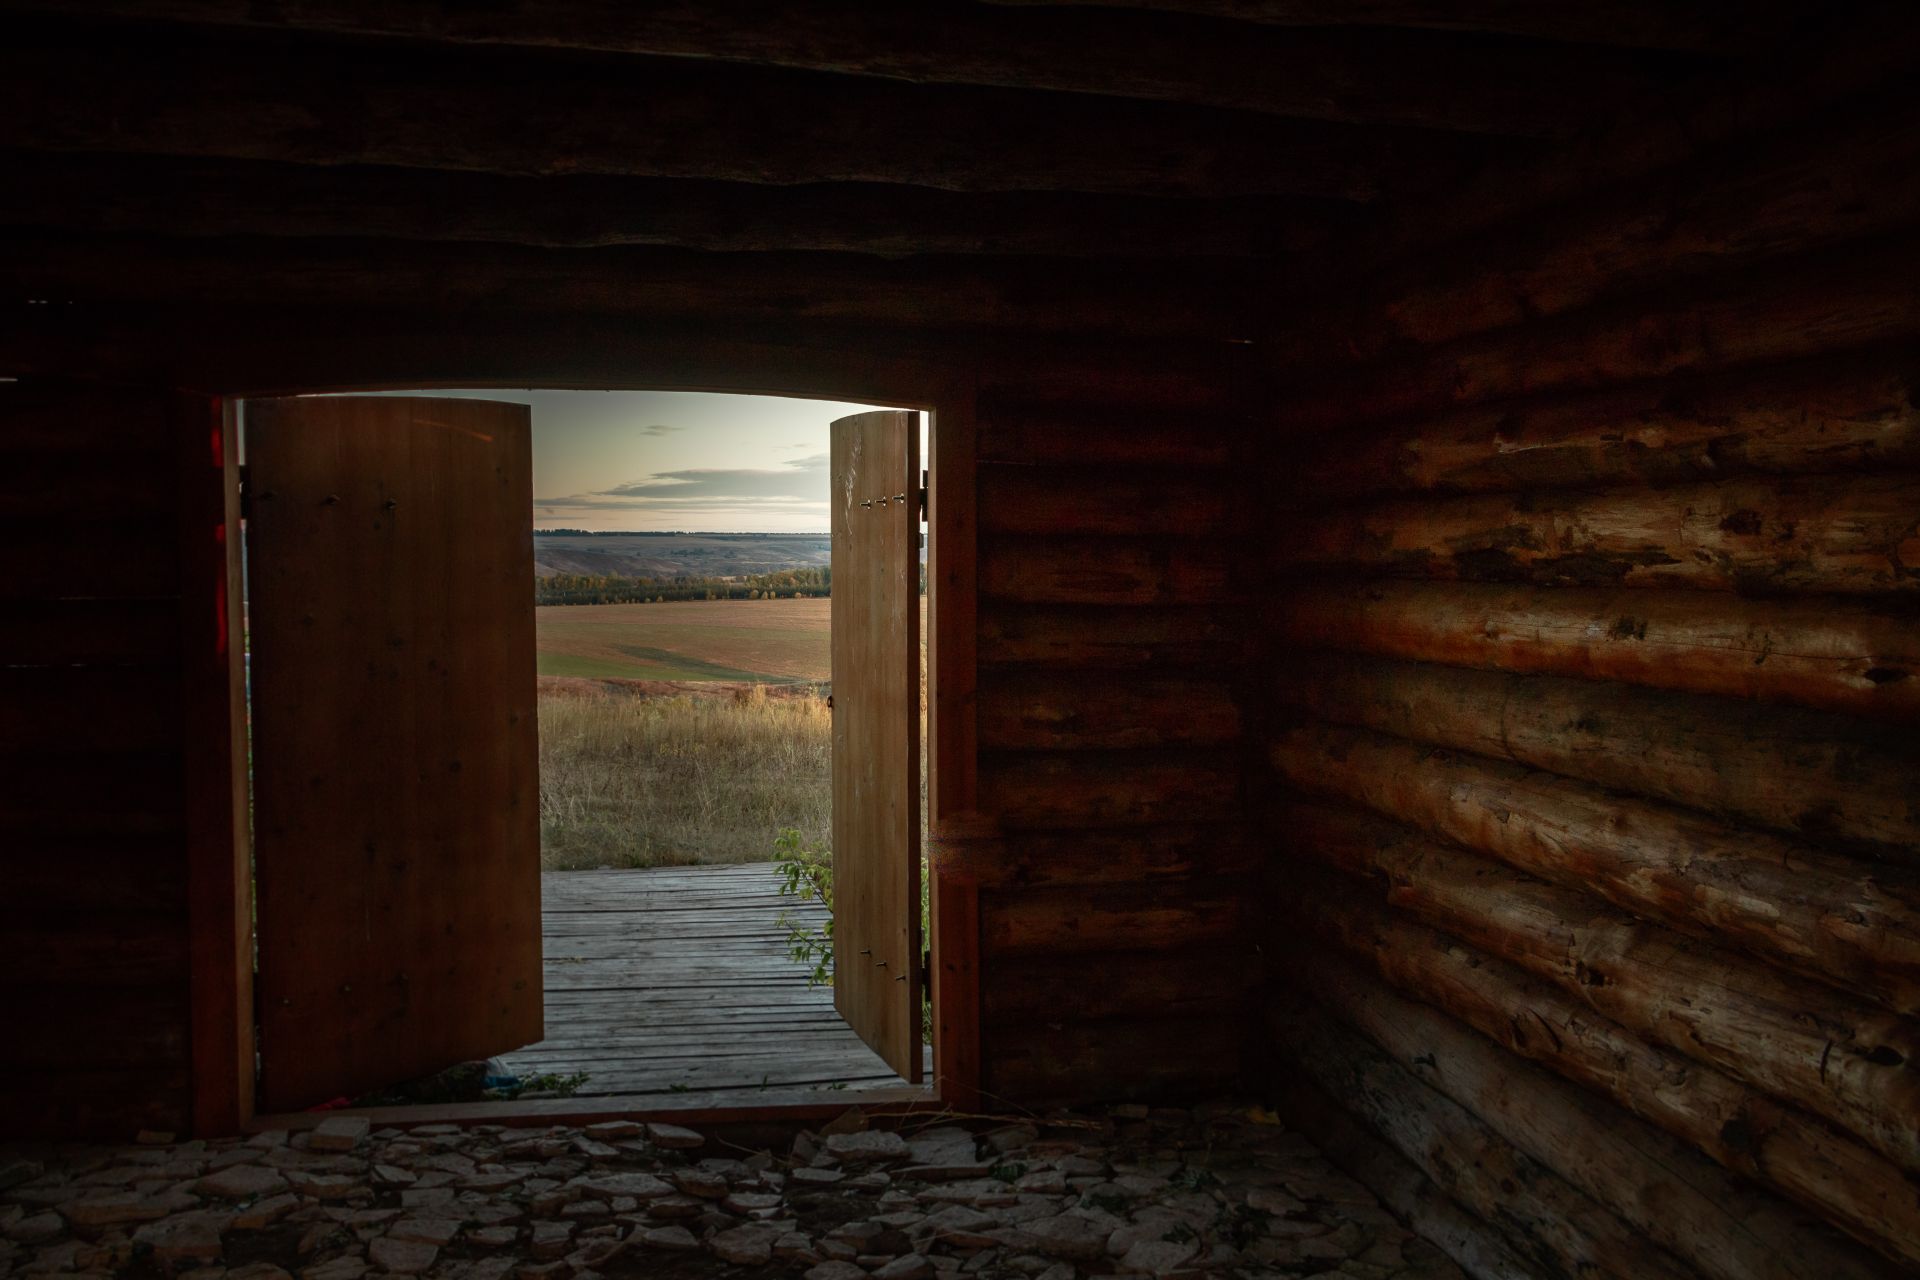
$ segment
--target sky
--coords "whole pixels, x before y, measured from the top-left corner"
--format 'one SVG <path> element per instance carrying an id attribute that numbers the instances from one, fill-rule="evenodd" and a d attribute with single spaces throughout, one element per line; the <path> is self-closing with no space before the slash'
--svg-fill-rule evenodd
<path id="1" fill-rule="evenodd" d="M 471 397 L 532 405 L 535 527 L 617 531 L 825 532 L 828 527 L 829 423 L 838 418 L 884 406 L 760 396 L 684 392 L 437 390 L 398 394 Z"/>

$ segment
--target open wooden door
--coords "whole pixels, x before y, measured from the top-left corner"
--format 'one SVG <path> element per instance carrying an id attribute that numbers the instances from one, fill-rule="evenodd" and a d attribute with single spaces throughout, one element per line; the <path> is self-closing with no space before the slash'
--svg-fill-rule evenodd
<path id="1" fill-rule="evenodd" d="M 922 1080 L 920 878 L 919 435 L 917 413 L 886 410 L 837 420 L 831 427 L 831 541 L 832 729 L 835 1004 L 849 1024 L 903 1079 Z"/>
<path id="2" fill-rule="evenodd" d="M 262 1110 L 283 1110 L 354 1095 L 539 1041 L 543 1029 L 529 408 L 467 399 L 365 397 L 249 401 L 246 410 L 251 653 Z"/>

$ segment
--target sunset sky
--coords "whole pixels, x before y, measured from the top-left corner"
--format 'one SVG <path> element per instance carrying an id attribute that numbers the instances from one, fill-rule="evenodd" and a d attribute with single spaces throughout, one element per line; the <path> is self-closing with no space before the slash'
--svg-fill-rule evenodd
<path id="1" fill-rule="evenodd" d="M 824 532 L 828 526 L 829 424 L 835 419 L 881 406 L 760 396 L 672 392 L 510 391 L 483 389 L 408 393 L 511 401 L 532 405 L 535 528 L 653 531 Z"/>

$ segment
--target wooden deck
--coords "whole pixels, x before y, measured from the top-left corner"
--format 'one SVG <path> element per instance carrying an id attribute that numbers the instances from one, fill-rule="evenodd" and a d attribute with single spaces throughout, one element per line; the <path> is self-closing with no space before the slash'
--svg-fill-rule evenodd
<path id="1" fill-rule="evenodd" d="M 650 1095 L 649 1105 L 694 1094 L 710 1106 L 717 1094 L 751 1102 L 757 1094 L 812 1092 L 838 1099 L 860 1090 L 903 1087 L 904 1082 L 856 1036 L 836 1012 L 830 988 L 809 988 L 804 968 L 790 959 L 782 912 L 814 921 L 825 917 L 821 907 L 779 895 L 777 873 L 771 863 L 734 866 L 546 873 L 542 876 L 546 1039 L 502 1058 L 515 1074 L 586 1072 L 579 1096 Z"/>

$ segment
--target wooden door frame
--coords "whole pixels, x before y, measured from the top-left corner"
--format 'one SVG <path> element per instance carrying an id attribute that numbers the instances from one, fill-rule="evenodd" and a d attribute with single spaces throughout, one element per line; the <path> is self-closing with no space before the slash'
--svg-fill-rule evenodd
<path id="1" fill-rule="evenodd" d="M 929 683 L 927 798 L 930 824 L 973 811 L 977 801 L 976 685 L 976 401 L 974 372 L 909 360 L 860 361 L 850 376 L 828 359 L 777 365 L 767 378 L 679 377 L 671 367 L 637 369 L 615 381 L 497 377 L 222 388 L 225 441 L 217 484 L 181 482 L 186 505 L 206 517 L 221 511 L 223 534 L 217 559 L 191 544 L 183 552 L 211 598 L 219 581 L 238 585 L 241 551 L 232 404 L 240 399 L 317 392 L 432 390 L 458 385 L 463 388 L 697 391 L 881 403 L 928 413 L 928 581 L 927 676 Z M 253 1067 L 256 1049 L 252 1011 L 251 838 L 244 820 L 221 835 L 218 814 L 248 814 L 247 744 L 230 727 L 244 710 L 244 663 L 236 608 L 229 619 L 234 640 L 217 661 L 207 659 L 189 724 L 189 756 L 203 763 L 188 775 L 189 805 L 210 815 L 205 834 L 196 832 L 190 848 L 189 889 L 196 907 L 194 956 L 191 1064 L 196 1135 L 215 1136 L 237 1133 L 255 1124 Z M 978 888 L 971 881 L 928 866 L 935 1068 L 926 1090 L 939 1106 L 970 1108 L 978 1105 L 981 1064 Z M 616 1106 L 617 1099 L 588 1098 L 563 1106 L 493 1102 L 435 1108 L 435 1118 L 476 1123 L 554 1123 L 571 1116 L 670 1115 L 684 1123 L 700 1123 L 706 1111 Z M 766 1107 L 767 1119 L 806 1119 L 815 1107 Z M 763 349 L 742 350 L 741 369 L 769 369 Z M 698 363 L 708 370 L 727 362 L 728 350 L 720 343 Z M 910 1098 L 874 1099 L 877 1111 L 914 1106 Z M 726 1108 L 712 1119 L 737 1122 L 742 1109 Z"/>

